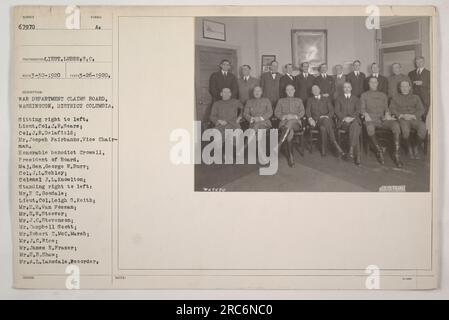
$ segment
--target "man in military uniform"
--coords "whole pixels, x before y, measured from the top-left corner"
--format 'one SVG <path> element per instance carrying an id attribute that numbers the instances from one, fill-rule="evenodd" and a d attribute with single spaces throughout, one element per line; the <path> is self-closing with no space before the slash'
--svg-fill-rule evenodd
<path id="1" fill-rule="evenodd" d="M 330 100 L 332 99 L 335 91 L 335 81 L 333 77 L 327 74 L 328 68 L 327 64 L 323 63 L 324 64 L 321 64 L 319 68 L 320 74 L 315 79 L 313 83 L 319 87 L 321 94 L 321 95 Z"/>
<path id="2" fill-rule="evenodd" d="M 251 67 L 248 65 L 243 65 L 241 68 L 242 77 L 238 80 L 239 94 L 239 98 L 240 102 L 244 105 L 249 99 L 253 98 L 253 89 L 257 86 L 259 85 L 259 80 L 251 75 Z"/>
<path id="3" fill-rule="evenodd" d="M 388 105 L 388 97 L 383 93 L 378 91 L 378 79 L 373 77 L 369 81 L 369 91 L 364 92 L 361 97 L 361 111 L 365 118 L 366 127 L 367 133 L 375 149 L 377 158 L 382 165 L 384 164 L 383 150 L 377 142 L 375 131 L 376 128 L 384 128 L 392 131 L 394 143 L 394 152 L 393 159 L 397 167 L 402 167 L 402 164 L 399 153 L 400 149 L 399 141 L 400 133 L 400 128 L 399 124 L 391 115 Z"/>
<path id="4" fill-rule="evenodd" d="M 361 126 L 360 116 L 361 106 L 360 99 L 352 94 L 352 85 L 348 82 L 344 82 L 343 89 L 344 93 L 342 95 L 338 96 L 335 102 L 335 113 L 338 119 L 337 127 L 349 132 L 349 144 L 350 146 L 348 154 L 349 159 L 354 160 L 354 150 L 357 150 L 355 160 L 356 165 L 360 165 L 360 153 L 359 146 L 360 142 Z"/>
<path id="5" fill-rule="evenodd" d="M 388 79 L 388 96 L 390 99 L 395 95 L 399 93 L 399 83 L 403 81 L 410 81 L 409 77 L 403 74 L 402 73 L 402 67 L 400 63 L 393 63 L 392 66 L 392 73 L 393 73 Z"/>
<path id="6" fill-rule="evenodd" d="M 339 156 L 340 157 L 344 156 L 344 153 L 339 145 L 336 140 L 335 135 L 334 128 L 332 120 L 334 113 L 333 107 L 330 99 L 322 95 L 320 91 L 320 87 L 317 85 L 312 86 L 312 97 L 309 98 L 307 102 L 306 116 L 311 127 L 319 127 L 321 135 L 321 155 L 324 156 L 326 155 L 327 143 L 327 137 L 330 141 L 333 144 L 337 151 Z"/>
<path id="7" fill-rule="evenodd" d="M 285 88 L 287 97 L 279 99 L 275 111 L 275 115 L 280 121 L 279 127 L 281 131 L 280 138 L 281 136 L 280 147 L 281 147 L 284 141 L 287 141 L 287 155 L 288 165 L 293 168 L 294 165 L 294 159 L 293 154 L 292 141 L 294 136 L 294 132 L 302 129 L 302 124 L 301 120 L 304 116 L 305 112 L 305 109 L 301 99 L 294 96 L 295 92 L 295 87 L 291 83 Z"/>
<path id="8" fill-rule="evenodd" d="M 260 86 L 256 86 L 253 91 L 254 98 L 247 101 L 244 110 L 243 117 L 249 122 L 249 127 L 257 131 L 259 129 L 269 129 L 271 126 L 270 118 L 272 117 L 273 113 L 273 109 L 270 101 L 268 98 L 262 97 L 263 91 Z"/>
<path id="9" fill-rule="evenodd" d="M 232 98 L 232 93 L 231 89 L 227 88 L 223 88 L 220 95 L 222 99 L 217 101 L 213 104 L 211 112 L 210 119 L 215 125 L 215 128 L 219 130 L 222 136 L 223 142 L 225 138 L 226 129 L 240 129 L 240 118 L 239 116 L 243 107 L 240 101 L 236 99 Z"/>
<path id="10" fill-rule="evenodd" d="M 391 99 L 390 106 L 390 111 L 399 121 L 403 139 L 405 140 L 410 158 L 415 159 L 419 158 L 418 151 L 418 146 L 420 146 L 426 137 L 427 131 L 425 123 L 421 120 L 425 110 L 419 96 L 411 93 L 411 84 L 407 81 L 402 81 L 400 84 L 400 92 L 402 92 Z M 412 147 L 410 140 L 410 129 L 415 129 L 417 133 L 416 142 L 412 149 Z"/>

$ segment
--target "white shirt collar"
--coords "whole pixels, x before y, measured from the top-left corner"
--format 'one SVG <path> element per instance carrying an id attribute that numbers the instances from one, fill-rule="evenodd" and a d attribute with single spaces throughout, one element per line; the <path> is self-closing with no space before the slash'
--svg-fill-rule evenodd
<path id="1" fill-rule="evenodd" d="M 346 94 L 345 92 L 345 96 L 346 98 L 350 98 L 351 96 L 351 94 Z"/>

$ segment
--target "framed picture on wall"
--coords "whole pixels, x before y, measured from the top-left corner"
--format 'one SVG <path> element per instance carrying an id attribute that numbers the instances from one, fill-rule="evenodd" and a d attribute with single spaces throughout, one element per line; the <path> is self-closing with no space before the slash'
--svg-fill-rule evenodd
<path id="1" fill-rule="evenodd" d="M 318 72 L 318 66 L 323 63 L 327 63 L 327 30 L 305 30 L 293 29 L 291 32 L 292 54 L 292 62 L 295 67 L 299 67 L 300 63 L 305 62 L 309 62 L 310 66 L 309 72 L 314 74 Z"/>
<path id="2" fill-rule="evenodd" d="M 226 41 L 226 27 L 224 23 L 217 22 L 209 20 L 204 19 L 203 22 L 203 38 L 216 40 L 225 41 Z"/>
<path id="3" fill-rule="evenodd" d="M 270 70 L 269 68 L 272 62 L 276 60 L 276 55 L 262 55 L 262 59 L 261 68 L 262 73 L 267 72 Z"/>

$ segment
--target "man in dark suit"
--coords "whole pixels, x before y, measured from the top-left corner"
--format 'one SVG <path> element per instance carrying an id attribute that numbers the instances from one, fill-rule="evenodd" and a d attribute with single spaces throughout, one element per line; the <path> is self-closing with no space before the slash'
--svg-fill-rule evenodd
<path id="1" fill-rule="evenodd" d="M 366 77 L 364 73 L 360 71 L 361 63 L 358 59 L 353 62 L 353 71 L 346 76 L 346 81 L 348 81 L 352 86 L 352 94 L 358 97 L 360 97 L 363 92 L 364 92 L 365 80 Z"/>
<path id="2" fill-rule="evenodd" d="M 330 98 L 321 95 L 319 86 L 315 84 L 312 88 L 312 96 L 308 98 L 307 103 L 306 114 L 310 127 L 319 129 L 321 136 L 321 155 L 326 157 L 327 142 L 328 138 L 337 151 L 339 157 L 344 156 L 344 152 L 336 141 L 333 123 L 332 119 L 334 115 L 334 110 Z"/>
<path id="3" fill-rule="evenodd" d="M 378 65 L 375 61 L 371 66 L 371 75 L 366 78 L 365 81 L 364 91 L 368 91 L 369 89 L 369 81 L 372 77 L 377 78 L 378 82 L 378 88 L 377 90 L 384 93 L 388 95 L 388 79 L 384 76 L 379 73 L 379 67 Z"/>
<path id="4" fill-rule="evenodd" d="M 273 60 L 270 66 L 270 71 L 266 72 L 261 75 L 260 84 L 263 90 L 263 96 L 269 99 L 274 109 L 279 99 L 279 87 L 281 75 L 278 72 L 278 62 Z"/>
<path id="5" fill-rule="evenodd" d="M 308 97 L 310 97 L 311 93 L 311 89 L 314 84 L 314 76 L 310 74 L 309 73 L 309 63 L 304 61 L 301 65 L 301 73 L 296 76 L 296 89 L 295 96 L 300 98 L 303 101 L 304 105 L 307 101 Z"/>
<path id="6" fill-rule="evenodd" d="M 284 68 L 285 69 L 285 73 L 280 79 L 279 89 L 279 93 L 281 98 L 287 97 L 286 91 L 285 90 L 287 86 L 287 85 L 291 84 L 295 89 L 296 91 L 296 80 L 294 76 L 292 75 L 293 69 L 293 68 L 292 64 L 286 64 Z"/>
<path id="7" fill-rule="evenodd" d="M 231 68 L 231 64 L 229 60 L 225 59 L 220 62 L 220 70 L 211 74 L 209 81 L 209 91 L 212 97 L 214 102 L 221 100 L 221 93 L 223 88 L 229 88 L 232 93 L 232 99 L 237 99 L 238 95 L 238 84 L 237 79 L 234 74 L 232 74 L 230 70 Z"/>
<path id="8" fill-rule="evenodd" d="M 345 82 L 343 86 L 343 93 L 336 98 L 334 111 L 338 119 L 337 127 L 349 132 L 349 149 L 348 156 L 350 160 L 355 160 L 355 165 L 360 165 L 361 161 L 360 158 L 359 141 L 362 127 L 360 118 L 361 104 L 360 99 L 352 94 L 352 88 L 350 82 Z M 356 157 L 354 158 L 354 154 L 356 151 Z"/>
<path id="9" fill-rule="evenodd" d="M 418 95 L 421 99 L 424 106 L 425 112 L 423 117 L 424 121 L 426 117 L 429 110 L 430 104 L 430 93 L 431 75 L 429 70 L 424 67 L 425 63 L 424 57 L 420 56 L 415 58 L 416 69 L 410 72 L 408 75 L 413 85 L 413 94 Z"/>
<path id="10" fill-rule="evenodd" d="M 333 98 L 334 100 L 338 98 L 340 96 L 344 94 L 344 85 L 346 82 L 346 77 L 343 73 L 343 66 L 340 64 L 339 64 L 335 66 L 336 75 L 335 73 L 334 77 L 335 85 L 335 90 Z"/>
<path id="11" fill-rule="evenodd" d="M 331 101 L 333 98 L 335 90 L 335 81 L 333 77 L 327 74 L 328 68 L 327 64 L 325 63 L 324 63 L 320 65 L 319 69 L 320 73 L 318 77 L 315 78 L 314 83 L 316 85 L 320 88 L 321 95 L 327 98 Z"/>

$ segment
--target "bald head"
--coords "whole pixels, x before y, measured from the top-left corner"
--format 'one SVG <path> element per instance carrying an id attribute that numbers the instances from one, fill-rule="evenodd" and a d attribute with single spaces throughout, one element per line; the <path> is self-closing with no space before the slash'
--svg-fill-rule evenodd
<path id="1" fill-rule="evenodd" d="M 369 79 L 369 87 L 370 91 L 377 91 L 378 85 L 378 79 L 374 77 L 373 77 Z"/>
<path id="2" fill-rule="evenodd" d="M 411 90 L 411 86 L 409 82 L 410 81 L 401 81 L 399 85 L 400 92 L 404 95 L 408 95 L 409 94 Z"/>

